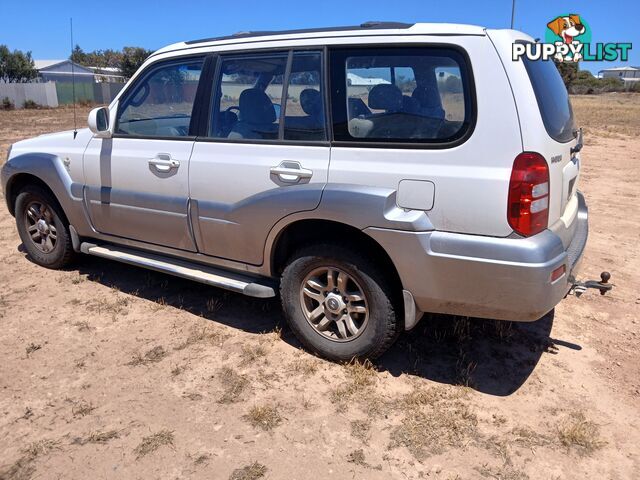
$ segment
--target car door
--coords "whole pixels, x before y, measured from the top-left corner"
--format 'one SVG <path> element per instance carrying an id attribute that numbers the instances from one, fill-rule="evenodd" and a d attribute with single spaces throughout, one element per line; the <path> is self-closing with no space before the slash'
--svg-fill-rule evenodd
<path id="1" fill-rule="evenodd" d="M 119 100 L 113 137 L 108 139 L 93 138 L 87 148 L 84 159 L 85 180 L 84 199 L 93 227 L 100 233 L 181 249 L 195 251 L 195 247 L 189 226 L 188 213 L 189 186 L 188 181 L 189 161 L 195 137 L 190 132 L 193 108 L 204 59 L 191 57 L 151 64 L 127 90 Z"/>
<path id="2" fill-rule="evenodd" d="M 194 231 L 199 251 L 205 254 L 257 265 L 262 264 L 265 240 L 272 226 L 288 214 L 317 208 L 327 179 L 330 149 L 327 139 L 322 57 L 320 50 L 232 54 L 219 56 L 212 91 L 210 120 L 207 133 L 195 142 L 190 167 L 190 190 Z"/>

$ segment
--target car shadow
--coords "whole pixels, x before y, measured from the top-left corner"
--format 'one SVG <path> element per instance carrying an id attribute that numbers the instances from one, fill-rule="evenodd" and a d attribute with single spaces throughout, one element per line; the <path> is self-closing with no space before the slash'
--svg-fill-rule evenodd
<path id="1" fill-rule="evenodd" d="M 550 338 L 554 317 L 553 310 L 539 321 L 528 323 L 517 323 L 441 315 L 426 315 L 412 331 L 402 333 L 395 344 L 375 363 L 378 370 L 390 372 L 394 377 L 404 374 L 418 376 L 438 383 L 467 386 L 481 392 L 497 396 L 507 396 L 518 390 L 533 372 L 543 353 L 555 354 L 559 347 L 581 350 L 581 346 Z M 143 299 L 186 311 L 197 316 L 254 334 L 265 333 L 281 326 L 283 340 L 297 348 L 302 347 L 286 325 L 280 307 L 279 299 L 256 299 L 164 274 L 124 264 L 83 255 L 71 269 L 93 281 Z"/>

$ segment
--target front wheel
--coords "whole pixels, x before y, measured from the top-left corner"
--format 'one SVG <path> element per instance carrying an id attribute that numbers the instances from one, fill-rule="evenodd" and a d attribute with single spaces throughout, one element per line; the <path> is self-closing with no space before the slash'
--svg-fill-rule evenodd
<path id="1" fill-rule="evenodd" d="M 28 186 L 18 194 L 15 206 L 15 216 L 19 235 L 29 256 L 36 264 L 53 269 L 61 268 L 68 264 L 73 256 L 73 252 L 68 225 L 60 207 L 50 193 L 38 186 Z"/>
<path id="2" fill-rule="evenodd" d="M 292 257 L 283 273 L 280 290 L 284 311 L 290 326 L 300 341 L 310 350 L 332 360 L 341 361 L 357 358 L 374 358 L 382 354 L 393 343 L 400 329 L 397 303 L 394 299 L 394 288 L 390 276 L 365 256 L 345 248 L 331 245 L 319 245 L 303 249 Z"/>

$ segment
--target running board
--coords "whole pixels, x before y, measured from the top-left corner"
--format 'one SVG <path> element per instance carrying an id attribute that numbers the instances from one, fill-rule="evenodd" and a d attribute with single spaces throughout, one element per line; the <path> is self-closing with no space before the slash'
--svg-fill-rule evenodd
<path id="1" fill-rule="evenodd" d="M 96 245 L 91 243 L 83 242 L 80 246 L 80 251 L 83 253 L 113 260 L 165 273 L 243 294 L 251 297 L 268 298 L 276 296 L 275 290 L 271 286 L 255 283 L 251 278 L 211 267 L 150 253 L 108 245 Z"/>

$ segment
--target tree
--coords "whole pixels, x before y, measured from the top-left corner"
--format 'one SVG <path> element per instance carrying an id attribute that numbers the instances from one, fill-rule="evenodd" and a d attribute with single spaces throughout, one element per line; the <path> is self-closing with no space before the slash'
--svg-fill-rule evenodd
<path id="1" fill-rule="evenodd" d="M 37 77 L 37 72 L 30 52 L 25 53 L 19 50 L 10 51 L 6 45 L 0 45 L 0 80 L 15 83 L 25 83 Z"/>
<path id="2" fill-rule="evenodd" d="M 124 47 L 122 53 L 122 59 L 120 65 L 120 69 L 124 78 L 131 78 L 152 52 L 153 51 L 138 47 Z"/>
<path id="3" fill-rule="evenodd" d="M 556 66 L 560 73 L 564 83 L 568 89 L 577 77 L 578 73 L 578 67 L 577 63 L 573 62 L 555 62 Z"/>

